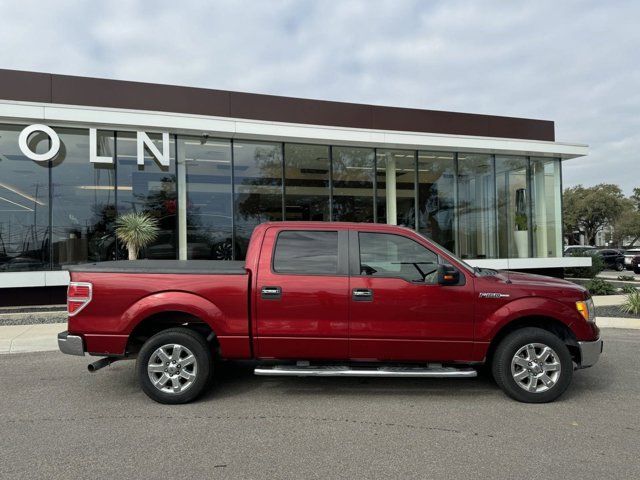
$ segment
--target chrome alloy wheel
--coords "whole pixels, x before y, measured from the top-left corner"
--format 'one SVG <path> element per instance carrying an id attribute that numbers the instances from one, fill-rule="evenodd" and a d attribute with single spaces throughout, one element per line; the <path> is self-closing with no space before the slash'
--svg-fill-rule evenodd
<path id="1" fill-rule="evenodd" d="M 152 384 L 159 390 L 166 393 L 175 394 L 182 393 L 194 383 L 197 375 L 197 361 L 190 349 L 178 344 L 166 344 L 156 349 L 150 357 L 148 363 L 147 368 L 148 374 Z"/>
<path id="2" fill-rule="evenodd" d="M 559 357 L 553 349 L 546 345 L 539 343 L 530 343 L 520 348 L 514 356 L 511 362 L 511 373 L 517 385 L 526 391 L 532 393 L 541 393 L 550 390 L 557 382 L 561 373 L 561 366 Z"/>

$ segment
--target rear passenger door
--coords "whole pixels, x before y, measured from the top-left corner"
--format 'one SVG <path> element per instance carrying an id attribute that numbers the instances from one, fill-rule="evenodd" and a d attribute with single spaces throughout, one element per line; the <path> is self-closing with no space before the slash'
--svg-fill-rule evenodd
<path id="1" fill-rule="evenodd" d="M 256 355 L 260 358 L 316 359 L 348 359 L 348 319 L 349 297 L 348 258 L 348 232 L 328 229 L 291 229 L 271 228 L 266 232 L 258 267 L 257 289 L 254 295 L 256 306 L 255 336 L 256 340 Z"/>

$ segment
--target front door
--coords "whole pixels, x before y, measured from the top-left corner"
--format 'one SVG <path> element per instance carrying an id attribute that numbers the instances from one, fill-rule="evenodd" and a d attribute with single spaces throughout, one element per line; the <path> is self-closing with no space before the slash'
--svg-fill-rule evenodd
<path id="1" fill-rule="evenodd" d="M 266 232 L 258 269 L 257 290 L 254 294 L 256 305 L 256 354 L 259 358 L 318 359 L 348 359 L 348 316 L 349 300 L 348 255 L 348 232 L 326 229 L 308 230 L 271 228 Z"/>
<path id="2" fill-rule="evenodd" d="M 375 232 L 351 231 L 350 237 L 351 273 L 350 282 L 351 298 L 350 321 L 350 358 L 354 360 L 417 361 L 450 361 L 471 358 L 473 348 L 473 303 L 474 297 L 472 281 L 461 272 L 462 285 L 442 286 L 437 283 L 437 266 L 444 259 L 415 239 L 396 234 Z"/>

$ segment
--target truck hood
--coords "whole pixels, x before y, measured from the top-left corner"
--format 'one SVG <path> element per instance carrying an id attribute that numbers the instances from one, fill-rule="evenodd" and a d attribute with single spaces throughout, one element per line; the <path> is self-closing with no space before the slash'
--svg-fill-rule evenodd
<path id="1" fill-rule="evenodd" d="M 500 283 L 535 290 L 539 289 L 541 290 L 556 289 L 560 288 L 577 293 L 588 294 L 588 291 L 583 287 L 574 283 L 561 279 L 540 275 L 525 273 L 506 271 L 498 271 L 496 275 L 481 277 L 483 281 Z"/>

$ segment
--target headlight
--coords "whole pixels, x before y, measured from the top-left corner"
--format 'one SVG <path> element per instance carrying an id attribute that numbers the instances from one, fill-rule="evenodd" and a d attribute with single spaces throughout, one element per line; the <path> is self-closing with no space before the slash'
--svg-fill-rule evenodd
<path id="1" fill-rule="evenodd" d="M 576 302 L 576 308 L 586 321 L 595 323 L 595 319 L 596 317 L 595 312 L 595 308 L 592 297 L 584 301 L 580 301 Z"/>

